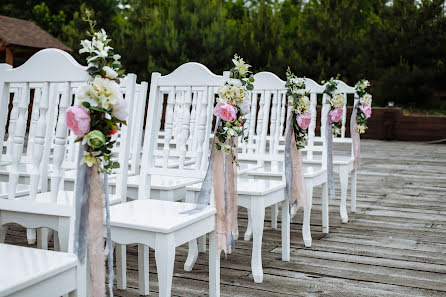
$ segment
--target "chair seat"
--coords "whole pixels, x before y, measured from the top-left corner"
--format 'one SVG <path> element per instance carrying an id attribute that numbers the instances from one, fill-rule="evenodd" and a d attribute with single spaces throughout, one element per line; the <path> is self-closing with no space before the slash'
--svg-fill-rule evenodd
<path id="1" fill-rule="evenodd" d="M 248 195 L 259 196 L 268 194 L 278 190 L 284 189 L 286 185 L 284 181 L 271 180 L 253 179 L 237 179 L 237 191 L 239 195 Z M 198 183 L 187 187 L 187 190 L 199 192 L 203 183 Z"/>
<path id="2" fill-rule="evenodd" d="M 217 210 L 213 207 L 207 206 L 202 210 L 190 214 L 185 212 L 193 209 L 198 205 L 189 203 L 176 202 L 149 199 L 145 200 L 137 200 L 112 206 L 110 210 L 111 225 L 118 227 L 129 228 L 146 231 L 164 233 L 169 233 L 197 222 L 215 214 Z"/>
<path id="3" fill-rule="evenodd" d="M 14 199 L 0 199 L 0 209 L 3 210 L 46 215 L 65 216 L 71 216 L 74 210 L 73 206 L 74 196 L 74 192 L 70 191 L 59 191 L 58 194 L 56 203 L 51 201 L 51 192 L 38 193 L 35 200 L 31 200 L 29 195 L 18 197 Z M 120 196 L 110 195 L 109 197 L 111 205 L 121 202 Z"/>
<path id="4" fill-rule="evenodd" d="M 74 254 L 70 254 L 39 249 L 2 244 L 0 244 L 0 296 L 8 296 L 46 280 L 75 267 L 77 264 L 77 258 Z"/>
<path id="5" fill-rule="evenodd" d="M 280 169 L 276 168 L 272 169 L 267 167 L 263 167 L 259 168 L 247 171 L 246 172 L 247 175 L 251 175 L 269 177 L 280 177 L 283 175 L 283 171 Z M 311 178 L 325 173 L 327 169 L 323 169 L 321 164 L 303 164 L 303 168 L 304 178 Z"/>
<path id="6" fill-rule="evenodd" d="M 200 180 L 195 178 L 177 177 L 171 176 L 151 175 L 151 190 L 172 190 L 182 188 L 195 183 L 200 182 Z M 132 176 L 127 179 L 127 186 L 131 188 L 137 188 L 140 183 L 140 176 Z"/>
<path id="7" fill-rule="evenodd" d="M 347 156 L 333 155 L 333 164 L 336 165 L 348 165 L 353 163 L 354 161 L 354 157 L 352 156 Z M 314 164 L 321 163 L 322 156 L 320 155 L 314 155 L 312 160 L 304 159 L 303 160 L 304 164 Z"/>

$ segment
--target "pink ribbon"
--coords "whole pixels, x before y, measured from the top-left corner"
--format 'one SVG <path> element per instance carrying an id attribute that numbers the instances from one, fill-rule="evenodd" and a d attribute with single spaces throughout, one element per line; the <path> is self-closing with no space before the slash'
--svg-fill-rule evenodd
<path id="1" fill-rule="evenodd" d="M 290 208 L 290 216 L 293 217 L 296 213 L 299 207 L 306 207 L 306 189 L 305 187 L 301 151 L 297 148 L 294 130 L 292 126 L 292 120 L 293 114 L 291 112 L 287 122 L 286 131 L 286 138 L 284 160 L 285 164 L 285 168 L 286 190 Z"/>
<path id="2" fill-rule="evenodd" d="M 357 129 L 357 105 L 353 106 L 353 110 L 350 123 L 350 127 L 353 146 L 354 162 L 354 169 L 357 170 L 359 169 L 360 161 L 360 135 Z"/>
<path id="3" fill-rule="evenodd" d="M 237 179 L 237 171 L 236 164 L 230 155 L 226 155 L 223 151 L 217 151 L 214 142 L 213 146 L 212 162 L 214 195 L 215 204 L 217 212 L 216 217 L 217 252 L 218 255 L 222 250 L 227 254 L 229 245 L 234 249 L 234 239 L 238 237 L 238 231 L 237 212 L 238 208 Z M 229 145 L 237 144 L 236 138 L 231 138 L 227 141 Z M 217 137 L 215 137 L 213 142 L 218 141 Z"/>
<path id="4" fill-rule="evenodd" d="M 104 249 L 104 232 L 103 228 L 104 220 L 104 190 L 103 181 L 98 171 L 97 165 L 94 165 L 91 169 L 90 194 L 89 197 L 88 225 L 88 253 L 90 264 L 91 292 L 93 297 L 101 297 L 105 296 L 105 272 Z"/>

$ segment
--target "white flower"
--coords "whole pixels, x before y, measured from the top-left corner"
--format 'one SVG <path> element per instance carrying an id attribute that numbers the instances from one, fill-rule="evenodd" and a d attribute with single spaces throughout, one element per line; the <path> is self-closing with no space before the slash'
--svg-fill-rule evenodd
<path id="1" fill-rule="evenodd" d="M 79 101 L 79 104 L 82 104 L 84 102 L 91 104 L 89 105 L 94 107 L 98 106 L 98 101 L 96 100 L 96 96 L 91 84 L 84 84 L 79 88 L 77 93 L 77 97 Z"/>
<path id="2" fill-rule="evenodd" d="M 113 57 L 114 60 L 116 61 L 120 59 L 122 57 L 118 54 L 115 54 Z"/>
<path id="3" fill-rule="evenodd" d="M 107 34 L 105 30 L 103 29 L 100 30 L 102 31 L 95 32 L 94 35 L 97 39 L 103 43 L 105 43 L 107 39 Z"/>
<path id="4" fill-rule="evenodd" d="M 126 120 L 128 116 L 127 105 L 126 101 L 124 99 L 120 98 L 116 104 L 112 106 L 112 116 L 122 121 Z"/>
<path id="5" fill-rule="evenodd" d="M 299 78 L 295 77 L 291 79 L 291 82 L 299 87 L 299 88 L 303 86 L 305 82 L 305 79 L 303 78 Z"/>
<path id="6" fill-rule="evenodd" d="M 118 73 L 114 70 L 111 68 L 107 66 L 105 66 L 101 69 L 105 71 L 105 76 L 108 78 L 113 80 L 114 79 L 118 76 Z"/>
<path id="7" fill-rule="evenodd" d="M 94 93 L 95 98 L 101 106 L 107 109 L 111 106 L 117 104 L 120 99 L 123 99 L 122 93 L 120 92 L 119 85 L 114 81 L 98 76 L 96 76 L 92 83 L 92 89 Z"/>
<path id="8" fill-rule="evenodd" d="M 341 93 L 337 93 L 339 94 L 334 95 L 330 100 L 331 105 L 336 108 L 343 108 L 343 107 L 345 104 L 345 98 L 343 94 Z"/>
<path id="9" fill-rule="evenodd" d="M 357 126 L 357 130 L 359 134 L 361 134 L 365 133 L 366 127 L 365 125 L 361 124 Z"/>
<path id="10" fill-rule="evenodd" d="M 372 95 L 371 95 L 367 93 L 368 94 L 366 94 L 360 99 L 360 103 L 366 106 L 371 106 L 372 102 Z"/>
<path id="11" fill-rule="evenodd" d="M 91 53 L 93 50 L 92 42 L 89 40 L 82 40 L 81 43 L 82 48 L 79 51 L 80 54 L 85 53 Z"/>
<path id="12" fill-rule="evenodd" d="M 248 114 L 250 111 L 250 104 L 248 100 L 244 100 L 239 106 L 240 110 L 243 115 Z"/>
<path id="13" fill-rule="evenodd" d="M 234 57 L 235 58 L 231 61 L 234 63 L 235 67 L 238 71 L 241 76 L 242 76 L 249 72 L 249 70 L 248 69 L 252 66 L 250 65 L 245 63 L 243 59 L 244 58 L 241 58 L 236 55 Z"/>
<path id="14" fill-rule="evenodd" d="M 288 98 L 288 103 L 291 104 L 295 103 L 294 102 L 294 98 L 292 96 L 288 96 L 287 100 Z"/>
<path id="15" fill-rule="evenodd" d="M 298 107 L 299 105 L 300 113 L 303 114 L 308 113 L 308 112 L 310 105 L 310 100 L 308 96 L 302 96 L 299 101 Z"/>

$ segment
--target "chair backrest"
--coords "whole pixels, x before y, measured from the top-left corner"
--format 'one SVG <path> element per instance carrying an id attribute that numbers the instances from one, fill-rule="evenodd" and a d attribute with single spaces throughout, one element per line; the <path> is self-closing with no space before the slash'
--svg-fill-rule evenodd
<path id="1" fill-rule="evenodd" d="M 254 89 L 252 92 L 252 106 L 248 128 L 249 130 L 249 137 L 254 143 L 252 145 L 250 140 L 247 145 L 241 144 L 242 150 L 241 159 L 254 159 L 259 160 L 258 164 L 263 165 L 263 161 L 270 161 L 274 164 L 283 161 L 284 144 L 286 127 L 286 120 L 291 112 L 286 95 L 287 90 L 284 81 L 274 74 L 270 72 L 260 72 L 255 75 Z M 319 152 L 325 156 L 326 150 L 325 142 L 318 144 L 314 142 L 315 135 L 317 112 L 317 96 L 323 92 L 324 88 L 311 79 L 305 78 L 306 90 L 310 95 L 310 109 L 312 121 L 308 129 L 308 145 L 301 151 L 305 152 L 308 158 L 313 159 L 313 152 Z M 324 167 L 326 162 L 323 162 Z"/>
<path id="2" fill-rule="evenodd" d="M 55 49 L 46 49 L 38 52 L 20 67 L 0 72 L 0 84 L 2 91 L 0 102 L 0 110 L 7 111 L 10 97 L 10 88 L 13 83 L 17 89 L 15 96 L 18 96 L 17 115 L 14 130 L 9 132 L 13 135 L 10 171 L 9 172 L 8 198 L 14 198 L 20 174 L 20 170 L 28 120 L 27 113 L 31 95 L 31 90 L 34 86 L 34 97 L 38 96 L 38 118 L 36 122 L 32 151 L 32 167 L 30 177 L 30 192 L 31 198 L 35 198 L 39 184 L 39 180 L 41 180 L 42 191 L 47 191 L 48 167 L 51 145 L 54 141 L 52 160 L 53 164 L 51 179 L 51 197 L 54 202 L 57 198 L 57 194 L 63 175 L 62 165 L 64 158 L 67 140 L 66 109 L 73 103 L 73 87 L 78 83 L 85 82 L 89 77 L 85 67 L 81 66 L 68 53 Z M 0 148 L 3 144 L 7 117 L 7 112 L 3 112 L 0 115 Z M 57 120 L 54 134 L 52 123 Z"/>
<path id="3" fill-rule="evenodd" d="M 191 62 L 182 65 L 168 75 L 162 76 L 158 73 L 152 74 L 149 98 L 149 104 L 146 121 L 141 169 L 140 194 L 148 195 L 150 191 L 150 178 L 151 174 L 196 178 L 203 178 L 206 172 L 210 147 L 209 142 L 213 119 L 213 109 L 216 95 L 219 87 L 224 84 L 228 76 L 219 76 L 214 74 L 202 64 Z M 158 140 L 160 134 L 162 139 Z"/>

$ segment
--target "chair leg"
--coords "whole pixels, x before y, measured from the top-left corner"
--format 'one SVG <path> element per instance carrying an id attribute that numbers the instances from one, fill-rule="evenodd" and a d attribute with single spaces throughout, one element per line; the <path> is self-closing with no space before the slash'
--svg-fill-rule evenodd
<path id="1" fill-rule="evenodd" d="M 36 231 L 37 233 L 36 229 L 32 228 L 28 228 L 27 231 L 27 240 L 29 245 L 35 244 L 37 239 Z"/>
<path id="2" fill-rule="evenodd" d="M 214 230 L 213 232 L 209 233 L 209 297 L 220 297 L 220 255 L 217 251 L 216 240 L 216 234 Z"/>
<path id="3" fill-rule="evenodd" d="M 70 218 L 59 218 L 58 233 L 60 251 L 63 252 L 68 252 L 69 239 L 70 225 Z M 42 237 L 48 238 L 42 234 Z M 43 229 L 45 228 L 40 228 Z"/>
<path id="4" fill-rule="evenodd" d="M 155 256 L 158 276 L 159 292 L 159 297 L 170 297 L 171 293 L 173 273 L 175 257 L 175 245 L 174 238 L 173 234 L 157 234 L 156 238 L 155 251 Z"/>
<path id="5" fill-rule="evenodd" d="M 252 222 L 251 211 L 248 207 L 247 211 L 248 215 L 248 223 L 246 231 L 244 235 L 244 240 L 246 241 L 250 241 L 253 232 L 252 227 Z"/>
<path id="6" fill-rule="evenodd" d="M 306 247 L 311 247 L 312 243 L 311 230 L 310 226 L 310 222 L 312 203 L 313 188 L 312 185 L 306 185 L 306 193 L 307 197 L 306 202 L 307 204 L 304 210 L 304 216 L 302 230 L 302 234 L 304 243 Z"/>
<path id="7" fill-rule="evenodd" d="M 126 245 L 116 244 L 116 272 L 117 288 L 123 290 L 127 288 L 126 266 Z M 139 252 L 138 255 L 139 257 Z"/>
<path id="8" fill-rule="evenodd" d="M 271 226 L 273 229 L 277 229 L 277 225 L 278 209 L 278 204 L 274 204 L 276 205 L 271 206 Z"/>
<path id="9" fill-rule="evenodd" d="M 195 239 L 191 241 L 189 241 L 188 246 L 188 255 L 186 261 L 184 265 L 184 270 L 187 271 L 191 271 L 193 268 L 194 264 L 195 264 L 198 257 L 198 253 L 197 240 Z"/>
<path id="10" fill-rule="evenodd" d="M 290 261 L 290 219 L 289 202 L 286 200 L 282 202 L 282 219 L 281 223 L 282 241 L 282 261 Z"/>
<path id="11" fill-rule="evenodd" d="M 50 234 L 50 230 L 47 228 L 39 228 L 37 231 L 37 248 L 45 250 L 48 250 L 48 239 Z"/>
<path id="12" fill-rule="evenodd" d="M 206 251 L 206 235 L 205 235 L 198 237 L 198 251 L 202 253 L 205 253 Z"/>
<path id="13" fill-rule="evenodd" d="M 149 295 L 149 247 L 146 246 L 142 244 L 138 244 L 138 268 L 139 290 L 139 294 L 142 295 Z"/>
<path id="14" fill-rule="evenodd" d="M 322 186 L 322 221 L 323 233 L 329 234 L 329 208 L 328 189 L 328 184 L 326 183 L 325 182 Z"/>
<path id="15" fill-rule="evenodd" d="M 88 296 L 87 289 L 87 271 L 86 269 L 87 265 L 87 261 L 85 261 L 82 265 L 79 261 L 78 263 L 77 270 L 77 280 L 76 287 L 75 291 L 69 293 L 68 297 L 81 297 Z"/>
<path id="16" fill-rule="evenodd" d="M 340 210 L 340 214 L 342 222 L 343 223 L 347 223 L 348 221 L 347 207 L 346 204 L 347 200 L 348 180 L 348 172 L 347 168 L 341 166 L 339 175 L 341 187 L 341 193 Z"/>
<path id="17" fill-rule="evenodd" d="M 357 179 L 357 170 L 353 170 L 351 174 L 351 211 L 354 213 L 356 213 L 356 195 L 357 189 L 356 191 Z"/>
<path id="18" fill-rule="evenodd" d="M 251 199 L 251 214 L 253 234 L 253 246 L 251 264 L 252 272 L 255 283 L 263 283 L 262 253 L 262 241 L 264 224 L 265 210 L 262 199 L 255 198 Z"/>

